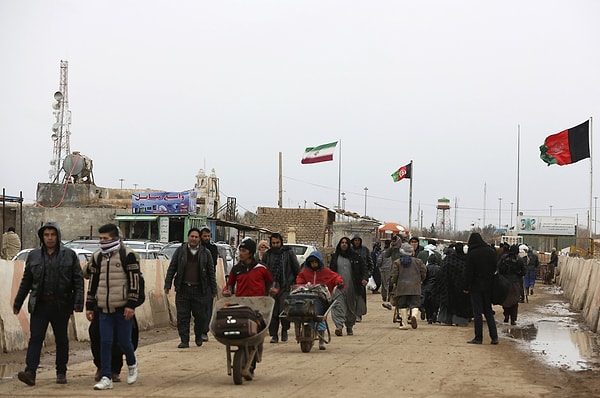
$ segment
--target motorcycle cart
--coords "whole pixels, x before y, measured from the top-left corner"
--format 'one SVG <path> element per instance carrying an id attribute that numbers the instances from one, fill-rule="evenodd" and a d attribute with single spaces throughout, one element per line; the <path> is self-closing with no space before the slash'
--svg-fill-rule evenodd
<path id="1" fill-rule="evenodd" d="M 256 362 L 261 362 L 262 358 L 263 345 L 263 341 L 268 332 L 268 328 L 271 318 L 274 306 L 274 302 L 273 298 L 265 296 L 257 297 L 237 297 L 233 296 L 217 300 L 214 307 L 209 328 L 216 340 L 226 346 L 227 368 L 227 375 L 233 375 L 233 380 L 236 385 L 243 384 L 243 380 L 252 380 L 253 375 L 249 370 L 256 355 Z M 235 304 L 249 307 L 260 312 L 264 320 L 265 326 L 254 335 L 246 337 L 226 336 L 219 335 L 216 331 L 217 313 L 219 309 L 230 306 L 237 305 Z"/>

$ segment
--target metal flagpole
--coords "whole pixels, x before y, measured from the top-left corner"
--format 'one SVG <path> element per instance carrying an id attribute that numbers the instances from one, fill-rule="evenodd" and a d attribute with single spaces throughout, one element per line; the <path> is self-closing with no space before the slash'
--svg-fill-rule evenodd
<path id="1" fill-rule="evenodd" d="M 589 119 L 589 129 L 588 133 L 589 137 L 590 153 L 590 188 L 589 201 L 588 222 L 588 226 L 590 241 L 590 248 L 589 252 L 593 254 L 593 249 L 592 226 L 592 212 L 593 190 L 593 155 L 592 157 L 593 149 L 593 145 L 592 122 L 592 116 Z"/>
<path id="2" fill-rule="evenodd" d="M 411 173 L 410 177 L 410 181 L 409 200 L 409 235 L 411 234 L 412 218 L 412 195 L 413 187 L 414 169 L 413 162 L 411 159 L 410 166 Z"/>
<path id="3" fill-rule="evenodd" d="M 518 126 L 518 130 L 517 157 L 517 179 L 516 184 L 517 182 L 516 193 L 516 216 L 515 226 L 519 225 L 520 221 L 519 216 L 519 208 L 520 186 L 520 123 Z M 516 228 L 518 232 L 518 227 L 516 227 Z"/>
<path id="4" fill-rule="evenodd" d="M 338 209 L 341 209 L 341 205 L 340 201 L 341 197 L 341 157 L 342 159 L 341 152 L 341 139 L 339 139 L 339 151 L 338 158 L 339 156 L 338 163 L 338 198 L 337 205 Z"/>

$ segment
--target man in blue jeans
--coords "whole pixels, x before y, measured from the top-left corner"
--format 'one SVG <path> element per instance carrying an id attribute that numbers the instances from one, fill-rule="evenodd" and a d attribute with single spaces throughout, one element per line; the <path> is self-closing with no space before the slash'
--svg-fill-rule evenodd
<path id="1" fill-rule="evenodd" d="M 100 328 L 101 348 L 101 366 L 102 376 L 99 382 L 93 386 L 95 390 L 113 389 L 112 370 L 112 354 L 114 335 L 116 334 L 119 346 L 125 355 L 128 368 L 127 384 L 133 384 L 138 378 L 138 368 L 132 341 L 132 322 L 139 299 L 139 283 L 140 269 L 138 256 L 129 248 L 122 244 L 117 226 L 113 224 L 107 224 L 99 227 L 100 249 L 94 253 L 88 269 L 90 276 L 86 304 L 86 315 L 88 320 L 92 321 L 94 317 L 94 310 L 98 310 Z M 121 263 L 121 250 L 125 250 L 124 257 L 124 264 Z"/>
<path id="2" fill-rule="evenodd" d="M 496 270 L 496 253 L 494 249 L 485 242 L 479 233 L 473 233 L 469 236 L 465 278 L 467 285 L 464 289 L 465 294 L 470 292 L 474 319 L 474 325 L 475 337 L 467 343 L 471 344 L 482 344 L 483 340 L 483 319 L 482 314 L 485 316 L 492 345 L 498 344 L 498 335 L 494 315 L 492 311 L 491 295 L 493 276 Z"/>

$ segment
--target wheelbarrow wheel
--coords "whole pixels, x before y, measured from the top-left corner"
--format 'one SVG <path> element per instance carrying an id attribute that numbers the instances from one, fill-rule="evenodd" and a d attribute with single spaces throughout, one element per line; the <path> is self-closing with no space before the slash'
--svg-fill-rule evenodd
<path id="1" fill-rule="evenodd" d="M 233 369 L 233 376 L 234 384 L 239 385 L 243 384 L 244 378 L 242 374 L 246 363 L 246 354 L 244 349 L 240 347 L 234 354 L 233 363 L 232 365 Z"/>
<path id="2" fill-rule="evenodd" d="M 300 343 L 301 349 L 302 352 L 306 353 L 310 352 L 314 344 L 313 328 L 309 325 L 303 325 L 302 330 L 302 339 Z"/>

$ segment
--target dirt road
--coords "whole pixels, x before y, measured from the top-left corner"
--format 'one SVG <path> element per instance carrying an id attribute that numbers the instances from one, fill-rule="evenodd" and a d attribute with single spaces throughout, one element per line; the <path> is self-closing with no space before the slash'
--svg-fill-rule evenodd
<path id="1" fill-rule="evenodd" d="M 574 372 L 546 366 L 516 347 L 517 342 L 507 337 L 500 313 L 502 307 L 495 307 L 500 333 L 500 345 L 490 345 L 486 330 L 484 345 L 465 344 L 473 335 L 472 327 L 429 325 L 421 321 L 416 330 L 400 330 L 391 321 L 393 313 L 380 307 L 380 296 L 369 294 L 369 314 L 355 327 L 354 336 L 334 337 L 326 352 L 315 349 L 309 353 L 302 353 L 298 344 L 291 340 L 285 343 L 271 344 L 265 339 L 263 361 L 257 365 L 255 380 L 236 386 L 226 371 L 225 347 L 212 338 L 201 347 L 194 346 L 185 350 L 177 349 L 178 340 L 174 329 L 145 332 L 137 353 L 140 365 L 139 381 L 130 387 L 125 383 L 115 383 L 113 391 L 96 391 L 92 390 L 94 369 L 87 349 L 73 350 L 66 386 L 54 383 L 53 355 L 44 355 L 45 369 L 38 372 L 37 386 L 29 387 L 14 379 L 0 382 L 0 396 L 81 397 L 89 396 L 184 397 L 292 397 L 315 396 L 328 397 L 386 395 L 418 397 L 495 396 L 518 397 L 588 397 L 600 395 L 600 377 L 593 371 Z M 521 312 L 557 298 L 546 293 L 544 288 L 539 288 L 529 304 L 521 305 Z M 17 358 L 22 364 L 25 353 L 0 354 L 1 363 L 6 364 Z"/>

